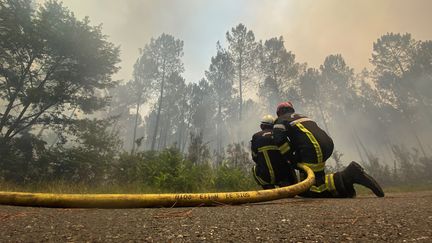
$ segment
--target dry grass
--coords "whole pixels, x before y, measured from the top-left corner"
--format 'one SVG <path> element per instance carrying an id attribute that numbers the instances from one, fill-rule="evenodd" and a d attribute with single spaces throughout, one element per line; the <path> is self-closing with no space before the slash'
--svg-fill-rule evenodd
<path id="1" fill-rule="evenodd" d="M 160 193 L 160 190 L 150 188 L 147 186 L 139 184 L 140 183 L 121 185 L 103 185 L 92 186 L 84 183 L 78 184 L 72 184 L 65 181 L 56 181 L 58 182 L 44 183 L 34 183 L 30 185 L 18 185 L 10 183 L 4 182 L 0 182 L 0 191 L 8 191 L 31 192 L 56 193 L 68 193 L 85 194 L 98 193 L 107 194 L 128 193 L 132 194 L 145 193 Z"/>

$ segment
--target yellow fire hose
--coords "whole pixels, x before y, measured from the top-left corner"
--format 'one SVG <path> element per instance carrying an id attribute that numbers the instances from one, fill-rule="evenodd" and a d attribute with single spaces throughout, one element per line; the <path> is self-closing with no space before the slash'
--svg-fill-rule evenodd
<path id="1" fill-rule="evenodd" d="M 20 206 L 50 207 L 73 208 L 133 208 L 156 207 L 171 207 L 194 206 L 229 205 L 260 202 L 275 200 L 294 196 L 306 191 L 314 184 L 315 176 L 312 170 L 308 167 L 302 164 L 298 164 L 298 167 L 307 173 L 307 178 L 299 183 L 290 186 L 267 190 L 218 193 L 191 193 L 169 194 L 63 194 L 41 193 L 5 192 L 0 192 L 0 204 Z"/>

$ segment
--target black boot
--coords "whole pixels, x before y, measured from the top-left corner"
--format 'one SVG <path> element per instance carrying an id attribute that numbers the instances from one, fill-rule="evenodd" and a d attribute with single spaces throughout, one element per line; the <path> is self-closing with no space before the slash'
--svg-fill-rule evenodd
<path id="1" fill-rule="evenodd" d="M 354 188 L 352 183 L 346 183 L 343 177 L 342 172 L 335 172 L 333 178 L 337 193 L 338 194 L 337 197 L 346 198 L 352 198 L 356 197 L 356 192 Z"/>
<path id="2" fill-rule="evenodd" d="M 353 188 L 353 183 L 356 183 L 364 186 L 372 190 L 375 195 L 379 197 L 384 197 L 384 193 L 382 189 L 378 183 L 376 182 L 374 178 L 373 178 L 365 172 L 363 168 L 357 163 L 353 161 L 341 172 L 342 177 L 346 188 L 349 187 Z"/>

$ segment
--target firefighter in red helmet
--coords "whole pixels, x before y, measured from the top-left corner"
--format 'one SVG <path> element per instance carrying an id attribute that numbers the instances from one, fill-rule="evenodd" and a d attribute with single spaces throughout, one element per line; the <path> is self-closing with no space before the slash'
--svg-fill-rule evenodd
<path id="1" fill-rule="evenodd" d="M 291 102 L 283 102 L 278 105 L 276 112 L 278 116 L 275 122 L 273 129 L 274 140 L 276 145 L 280 146 L 288 142 L 290 147 L 290 151 L 284 155 L 284 160 L 288 160 L 295 164 L 302 163 L 308 166 L 314 171 L 316 179 L 315 185 L 306 192 L 300 195 L 307 197 L 354 197 L 356 193 L 352 184 L 359 184 L 371 189 L 376 196 L 383 197 L 384 193 L 381 187 L 371 176 L 367 174 L 359 164 L 355 162 L 351 162 L 344 170 L 334 173 L 325 174 L 324 170 L 326 161 L 332 154 L 334 147 L 333 141 L 327 133 L 323 130 L 311 119 L 296 113 Z M 301 171 L 300 174 L 301 179 L 305 178 L 305 173 Z"/>
<path id="2" fill-rule="evenodd" d="M 272 189 L 277 186 L 281 187 L 290 185 L 296 183 L 295 171 L 290 164 L 287 163 L 283 158 L 282 152 L 286 154 L 289 150 L 288 144 L 281 147 L 281 148 L 275 145 L 273 137 L 273 127 L 274 119 L 271 115 L 267 115 L 262 118 L 260 126 L 261 130 L 253 135 L 251 142 L 252 159 L 257 164 L 252 168 L 253 172 L 253 175 L 257 183 L 262 186 L 263 189 Z"/>

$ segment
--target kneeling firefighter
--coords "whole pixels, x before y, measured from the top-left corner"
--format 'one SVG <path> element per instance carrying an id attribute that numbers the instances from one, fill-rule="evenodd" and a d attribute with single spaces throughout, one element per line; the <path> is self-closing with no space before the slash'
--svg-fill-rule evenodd
<path id="1" fill-rule="evenodd" d="M 351 162 L 344 170 L 334 173 L 325 174 L 324 170 L 326 161 L 332 154 L 334 147 L 332 139 L 311 119 L 305 116 L 296 113 L 291 102 L 283 102 L 278 105 L 276 114 L 279 115 L 274 124 L 273 132 L 275 143 L 280 146 L 288 142 L 291 148 L 289 153 L 284 154 L 284 160 L 290 160 L 292 164 L 302 163 L 314 170 L 316 182 L 307 192 L 300 195 L 306 197 L 319 197 L 323 198 L 340 197 L 354 197 L 356 194 L 353 184 L 359 184 L 371 189 L 376 196 L 383 197 L 384 193 L 381 187 L 371 176 L 367 174 L 359 164 L 355 162 Z M 301 179 L 305 178 L 305 173 L 301 171 L 300 174 Z"/>
<path id="2" fill-rule="evenodd" d="M 267 115 L 262 118 L 260 126 L 261 130 L 253 135 L 251 142 L 251 148 L 253 161 L 257 164 L 253 168 L 253 175 L 258 184 L 262 186 L 263 189 L 272 189 L 277 186 L 282 187 L 297 183 L 295 172 L 292 166 L 284 160 L 281 152 L 286 153 L 290 150 L 287 143 L 283 146 L 279 148 L 279 147 L 275 145 L 273 137 L 273 127 L 274 119 L 271 115 Z"/>

